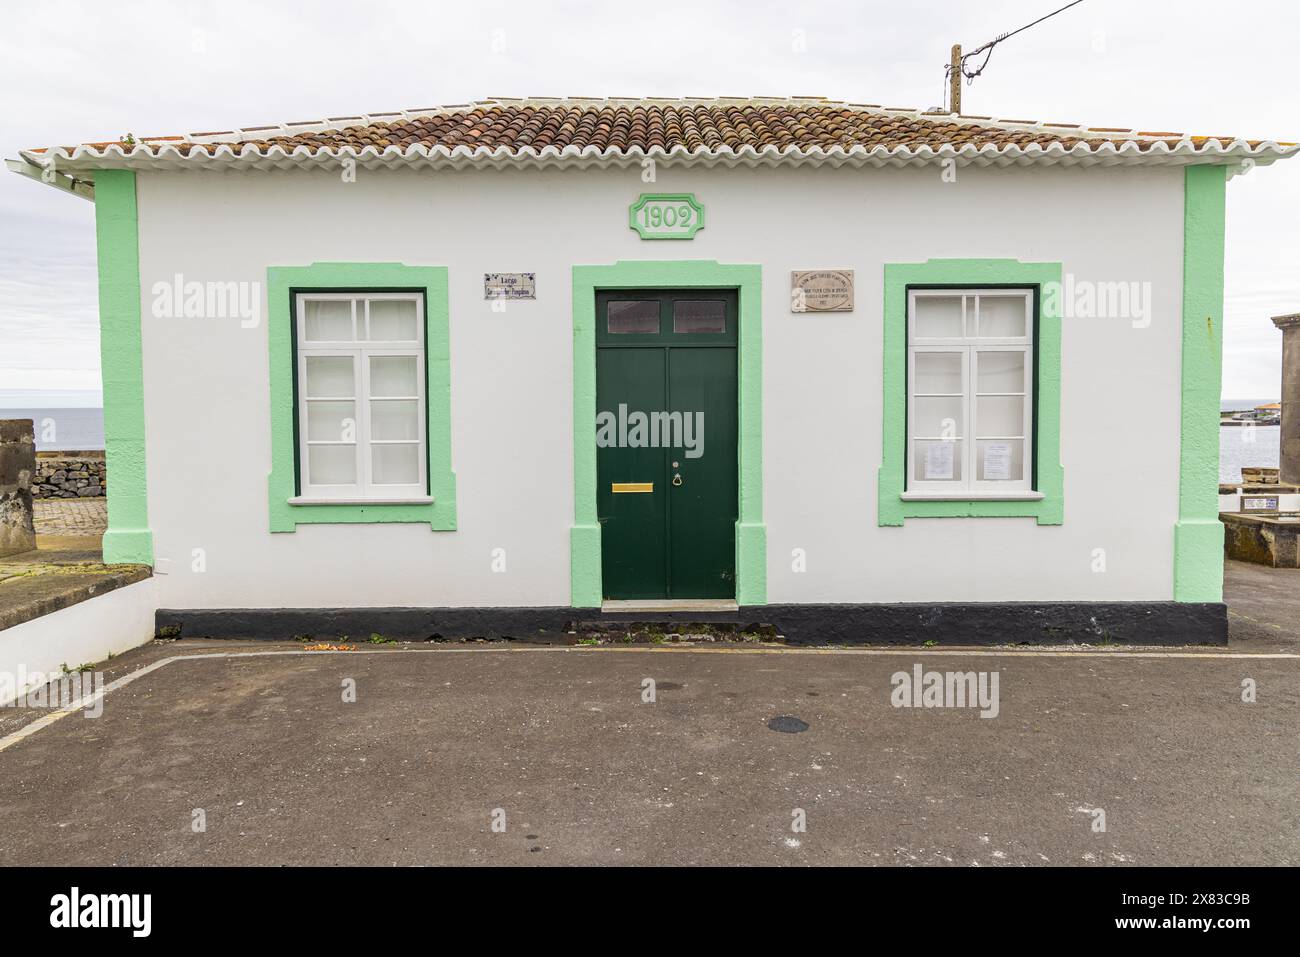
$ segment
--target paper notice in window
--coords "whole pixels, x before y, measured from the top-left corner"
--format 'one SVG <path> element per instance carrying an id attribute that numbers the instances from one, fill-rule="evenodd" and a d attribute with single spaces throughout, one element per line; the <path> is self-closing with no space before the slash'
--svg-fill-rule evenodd
<path id="1" fill-rule="evenodd" d="M 954 442 L 948 441 L 938 441 L 929 443 L 926 450 L 925 467 L 925 479 L 930 480 L 951 480 L 954 476 Z"/>
<path id="2" fill-rule="evenodd" d="M 1011 455 L 1012 451 L 1010 443 L 999 442 L 986 444 L 984 452 L 984 480 L 993 481 L 1009 480 L 1011 476 Z"/>

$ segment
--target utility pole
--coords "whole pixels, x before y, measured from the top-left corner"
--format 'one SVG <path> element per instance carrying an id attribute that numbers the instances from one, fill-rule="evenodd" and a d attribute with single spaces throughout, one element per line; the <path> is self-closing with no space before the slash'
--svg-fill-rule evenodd
<path id="1" fill-rule="evenodd" d="M 950 113 L 960 114 L 961 110 L 962 51 L 961 45 L 957 44 L 952 47 L 951 53 L 949 83 L 950 87 Z"/>

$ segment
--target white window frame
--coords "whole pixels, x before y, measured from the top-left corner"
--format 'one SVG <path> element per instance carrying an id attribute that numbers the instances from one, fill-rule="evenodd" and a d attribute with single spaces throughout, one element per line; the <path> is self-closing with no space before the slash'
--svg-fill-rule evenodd
<path id="1" fill-rule="evenodd" d="M 908 332 L 907 357 L 908 369 L 905 490 L 901 497 L 912 500 L 958 500 L 1037 499 L 1043 496 L 1033 488 L 1035 371 L 1034 296 L 1033 289 L 1013 288 L 945 288 L 908 290 L 907 328 Z M 941 441 L 945 437 L 916 435 L 916 398 L 941 397 L 962 399 L 962 429 L 951 440 L 961 440 L 960 455 L 953 458 L 961 465 L 961 480 L 917 480 L 917 441 Z M 1024 357 L 1022 391 L 1016 392 L 978 393 L 978 353 L 998 351 L 1022 353 Z M 1025 336 L 1016 337 L 978 337 L 980 297 L 1023 298 L 1025 305 Z M 916 356 L 921 353 L 961 353 L 961 393 L 916 393 Z M 1021 479 L 981 480 L 975 477 L 979 442 L 998 440 L 1023 441 L 1023 466 Z M 961 297 L 962 336 L 926 337 L 918 335 L 916 319 L 918 299 Z M 1019 435 L 987 435 L 978 431 L 980 398 L 1023 395 L 1023 419 Z"/>
<path id="2" fill-rule="evenodd" d="M 289 501 L 293 504 L 335 503 L 340 504 L 427 504 L 433 501 L 428 494 L 428 455 L 424 293 L 416 292 L 325 291 L 295 294 L 295 317 L 297 382 L 295 415 L 298 422 L 300 494 Z M 355 449 L 357 482 L 349 485 L 314 483 L 311 478 L 309 448 L 318 445 L 348 445 L 342 441 L 308 439 L 308 408 L 311 402 L 353 400 L 356 419 Z M 309 357 L 347 356 L 353 359 L 353 397 L 306 396 L 306 362 Z M 416 305 L 416 340 L 368 341 L 370 303 L 383 300 L 413 301 Z M 351 301 L 352 335 L 351 340 L 306 340 L 306 302 L 324 300 Z M 417 395 L 372 397 L 370 381 L 371 358 L 415 356 Z M 380 440 L 371 438 L 371 403 L 377 401 L 407 401 L 416 400 L 417 428 L 415 440 Z M 417 444 L 418 482 L 409 484 L 376 484 L 373 480 L 373 447 L 382 444 Z"/>

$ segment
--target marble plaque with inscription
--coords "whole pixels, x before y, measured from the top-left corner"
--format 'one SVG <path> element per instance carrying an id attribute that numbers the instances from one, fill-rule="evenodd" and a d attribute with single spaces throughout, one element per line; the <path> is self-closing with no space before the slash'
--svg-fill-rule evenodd
<path id="1" fill-rule="evenodd" d="M 853 270 L 827 270 L 793 271 L 791 281 L 791 308 L 793 312 L 852 312 L 854 307 L 854 283 Z"/>

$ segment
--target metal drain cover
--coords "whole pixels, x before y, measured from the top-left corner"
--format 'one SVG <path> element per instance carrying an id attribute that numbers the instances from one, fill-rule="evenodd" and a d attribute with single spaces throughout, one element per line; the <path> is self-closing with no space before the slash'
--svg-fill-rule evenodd
<path id="1" fill-rule="evenodd" d="M 771 730 L 784 733 L 800 733 L 808 730 L 810 725 L 797 717 L 789 716 L 778 716 L 773 718 L 767 723 L 767 727 Z"/>

